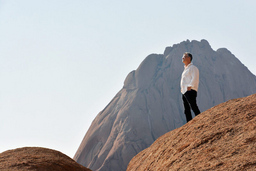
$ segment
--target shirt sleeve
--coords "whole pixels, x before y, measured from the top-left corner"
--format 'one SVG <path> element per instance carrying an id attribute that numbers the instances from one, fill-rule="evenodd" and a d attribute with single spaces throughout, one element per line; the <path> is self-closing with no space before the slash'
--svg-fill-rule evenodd
<path id="1" fill-rule="evenodd" d="M 191 75 L 191 80 L 189 84 L 188 83 L 188 87 L 192 87 L 193 88 L 198 87 L 199 81 L 199 70 L 195 67 L 193 67 L 193 69 L 192 67 L 190 71 Z"/>

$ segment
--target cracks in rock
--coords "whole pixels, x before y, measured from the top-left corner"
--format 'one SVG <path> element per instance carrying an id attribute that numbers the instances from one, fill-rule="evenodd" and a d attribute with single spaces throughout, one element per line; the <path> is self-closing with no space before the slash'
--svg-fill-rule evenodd
<path id="1" fill-rule="evenodd" d="M 231 128 L 226 128 L 228 129 L 225 129 L 221 131 L 216 132 L 209 135 L 207 135 L 200 140 L 200 142 L 196 143 L 193 148 L 194 150 L 194 148 L 198 148 L 198 147 L 207 143 L 213 143 L 215 141 L 220 139 L 226 134 L 233 131 L 235 129 Z"/>
<path id="2" fill-rule="evenodd" d="M 147 97 L 146 96 L 146 92 L 148 95 L 147 89 L 145 94 L 145 92 L 143 92 L 145 103 L 146 110 L 148 115 L 147 114 L 147 118 L 148 122 L 151 135 L 153 139 L 154 142 L 156 139 L 156 138 L 153 133 L 152 124 L 150 119 L 151 113 L 151 111 L 148 105 Z"/>

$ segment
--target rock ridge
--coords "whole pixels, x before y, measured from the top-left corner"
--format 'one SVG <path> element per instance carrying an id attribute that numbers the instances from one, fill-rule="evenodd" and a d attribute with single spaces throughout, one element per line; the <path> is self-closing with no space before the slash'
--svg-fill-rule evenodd
<path id="1" fill-rule="evenodd" d="M 228 170 L 232 171 L 239 170 L 256 170 L 256 94 L 244 98 L 234 99 L 218 105 L 202 113 L 188 123 L 183 126 L 165 134 L 159 138 L 148 148 L 144 150 L 134 157 L 130 162 L 127 171 L 153 170 L 157 171 L 166 170 L 215 170 Z"/>

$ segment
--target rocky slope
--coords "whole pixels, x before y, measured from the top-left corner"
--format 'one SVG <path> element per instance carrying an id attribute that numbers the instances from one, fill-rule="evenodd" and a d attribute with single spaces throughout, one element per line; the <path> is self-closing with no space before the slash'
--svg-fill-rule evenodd
<path id="1" fill-rule="evenodd" d="M 182 170 L 186 171 L 193 170 L 228 170 L 232 171 L 249 170 L 253 171 L 256 170 L 256 94 L 243 98 L 231 100 L 214 107 L 202 113 L 185 125 L 170 132 L 162 136 L 158 139 L 148 148 L 144 150 L 134 157 L 129 164 L 127 171 L 140 171 L 149 170 L 160 171 L 173 170 L 171 171 Z"/>
<path id="2" fill-rule="evenodd" d="M 149 55 L 140 65 L 136 70 L 128 74 L 123 87 L 112 100 L 97 116 L 94 120 L 84 138 L 74 157 L 77 162 L 95 171 L 125 171 L 129 162 L 137 153 L 150 146 L 157 138 L 166 133 L 185 124 L 185 116 L 183 113 L 183 108 L 180 90 L 180 82 L 181 74 L 184 68 L 181 59 L 184 52 L 191 52 L 193 55 L 193 63 L 199 68 L 200 74 L 200 79 L 198 95 L 198 106 L 202 112 L 216 105 L 234 98 L 244 97 L 256 93 L 256 77 L 230 52 L 224 48 L 214 51 L 206 40 L 199 41 L 185 41 L 166 48 L 164 54 L 159 55 L 155 54 Z"/>
<path id="3" fill-rule="evenodd" d="M 29 170 L 36 171 L 90 171 L 90 169 L 88 169 L 75 162 L 74 160 L 58 151 L 53 150 L 44 148 L 34 147 L 24 147 L 26 148 L 21 148 L 13 150 L 6 151 L 2 153 L 0 153 L 0 170 L 3 171 L 25 171 Z"/>

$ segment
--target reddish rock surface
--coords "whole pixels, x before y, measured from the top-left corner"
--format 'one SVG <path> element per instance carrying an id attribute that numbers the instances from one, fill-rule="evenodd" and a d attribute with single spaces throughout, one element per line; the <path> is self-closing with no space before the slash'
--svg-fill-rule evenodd
<path id="1" fill-rule="evenodd" d="M 148 148 L 144 150 L 134 157 L 130 162 L 127 171 L 139 171 L 150 170 L 154 171 L 161 170 L 169 170 L 173 171 L 178 170 L 197 170 L 228 170 L 232 171 L 239 170 L 256 170 L 256 94 L 244 98 L 234 99 L 218 105 L 200 114 L 191 121 L 183 126 L 163 135 L 159 138 Z"/>
<path id="2" fill-rule="evenodd" d="M 23 147 L 25 148 L 20 148 L 13 150 L 9 150 L 4 152 L 0 154 L 0 170 L 3 171 L 25 171 L 29 170 L 36 171 L 90 171 L 90 169 L 88 169 L 81 165 L 75 162 L 74 160 L 60 152 L 53 150 L 44 148 L 36 147 Z"/>

